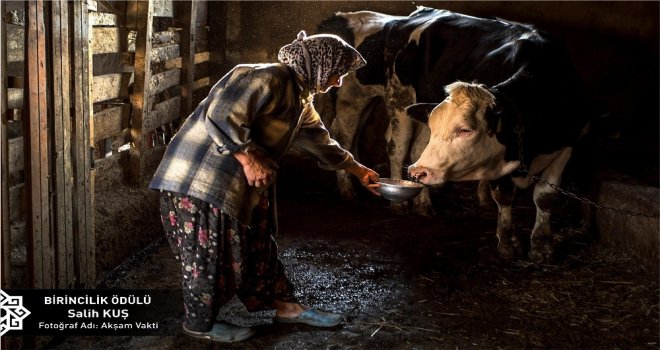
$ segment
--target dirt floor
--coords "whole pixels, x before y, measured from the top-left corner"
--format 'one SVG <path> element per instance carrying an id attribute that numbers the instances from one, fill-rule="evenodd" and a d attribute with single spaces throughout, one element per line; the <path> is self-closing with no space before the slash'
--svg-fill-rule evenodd
<path id="1" fill-rule="evenodd" d="M 345 315 L 345 323 L 332 329 L 280 324 L 258 326 L 256 337 L 240 343 L 220 344 L 193 339 L 183 335 L 180 328 L 182 314 L 160 322 L 160 327 L 172 336 L 115 337 L 74 337 L 53 339 L 46 347 L 52 349 L 456 349 L 464 348 L 499 349 L 541 348 L 556 349 L 658 349 L 660 341 L 658 272 L 644 267 L 636 258 L 601 244 L 583 229 L 575 204 L 568 200 L 563 202 L 554 221 L 557 243 L 557 261 L 555 265 L 535 266 L 524 259 L 509 262 L 499 261 L 495 248 L 496 208 L 478 208 L 475 197 L 476 183 L 457 184 L 433 193 L 437 215 L 431 218 L 391 214 L 387 201 L 361 193 L 356 201 L 342 202 L 334 193 L 316 188 L 305 181 L 332 182 L 332 177 L 296 181 L 297 192 L 282 185 L 279 202 L 281 236 L 278 240 L 281 257 L 303 303 Z M 179 286 L 178 267 L 167 245 L 161 240 L 113 273 L 103 284 L 108 288 L 175 288 Z M 534 216 L 533 204 L 523 198 L 514 209 L 514 217 L 523 236 L 529 234 Z"/>

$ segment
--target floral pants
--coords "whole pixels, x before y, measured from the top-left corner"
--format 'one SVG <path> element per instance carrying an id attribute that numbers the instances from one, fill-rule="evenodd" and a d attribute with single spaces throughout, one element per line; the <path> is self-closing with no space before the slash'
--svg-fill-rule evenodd
<path id="1" fill-rule="evenodd" d="M 185 327 L 191 330 L 202 332 L 209 331 L 221 307 L 236 294 L 249 312 L 274 309 L 274 301 L 296 302 L 293 292 L 293 287 L 288 279 L 283 265 L 277 255 L 277 245 L 271 234 L 274 228 L 270 218 L 268 196 L 264 195 L 259 204 L 254 210 L 250 227 L 240 223 L 214 206 L 201 200 L 176 193 L 163 191 L 160 198 L 161 218 L 166 236 L 176 258 L 181 263 L 183 296 L 185 313 Z"/>

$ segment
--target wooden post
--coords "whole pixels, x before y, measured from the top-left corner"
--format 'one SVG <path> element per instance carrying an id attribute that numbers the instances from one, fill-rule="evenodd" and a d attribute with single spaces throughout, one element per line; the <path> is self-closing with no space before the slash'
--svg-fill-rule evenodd
<path id="1" fill-rule="evenodd" d="M 128 20 L 126 25 L 133 26 L 137 31 L 134 64 L 134 77 L 133 92 L 130 97 L 132 106 L 131 125 L 131 138 L 134 146 L 130 149 L 130 181 L 142 187 L 145 173 L 145 163 L 143 155 L 147 147 L 146 137 L 142 132 L 143 121 L 151 111 L 152 103 L 149 88 L 149 83 L 151 79 L 151 38 L 153 30 L 153 0 L 146 1 L 132 1 L 128 4 L 127 11 Z"/>
<path id="2" fill-rule="evenodd" d="M 48 145 L 48 105 L 46 35 L 44 21 L 44 0 L 27 1 L 26 40 L 25 46 L 27 63 L 27 95 L 25 100 L 27 104 L 28 116 L 24 121 L 26 157 L 25 155 L 26 183 L 29 201 L 27 218 L 29 279 L 32 288 L 55 288 L 54 269 L 54 243 L 49 234 L 50 230 L 49 168 Z"/>
<path id="3" fill-rule="evenodd" d="M 71 78 L 70 46 L 69 13 L 67 1 L 55 0 L 51 3 L 52 19 L 51 23 L 53 62 L 52 66 L 53 98 L 53 117 L 54 131 L 53 135 L 54 157 L 53 163 L 55 183 L 54 213 L 55 217 L 55 228 L 57 247 L 57 288 L 74 288 L 76 277 L 74 266 L 73 215 L 73 174 L 71 150 L 72 125 L 70 84 Z"/>
<path id="4" fill-rule="evenodd" d="M 6 91 L 7 83 L 7 45 L 5 25 L 5 20 L 6 6 L 5 2 L 0 2 L 0 38 L 2 38 L 2 43 L 0 43 L 0 68 L 2 83 L 2 91 L 0 94 L 1 118 L 0 125 L 0 166 L 1 170 L 0 179 L 0 191 L 1 195 L 0 210 L 1 215 L 0 220 L 2 261 L 1 276 L 1 282 L 0 289 L 6 289 L 11 288 L 11 260 L 10 256 L 11 252 L 10 228 L 9 215 L 9 192 L 8 177 L 9 173 L 8 150 L 8 139 L 7 130 L 8 126 L 7 103 L 7 95 Z"/>
<path id="5" fill-rule="evenodd" d="M 198 1 L 194 0 L 187 2 L 178 2 L 180 13 L 178 17 L 183 28 L 180 43 L 180 50 L 182 63 L 181 76 L 181 117 L 186 118 L 192 112 L 193 108 L 194 83 L 195 65 L 196 39 L 197 15 Z"/>
<path id="6" fill-rule="evenodd" d="M 92 151 L 90 144 L 90 123 L 92 104 L 90 99 L 91 65 L 91 54 L 89 48 L 89 18 L 87 1 L 75 1 L 72 3 L 73 9 L 73 70 L 74 74 L 73 83 L 75 116 L 73 125 L 74 133 L 73 146 L 73 161 L 74 187 L 72 204 L 74 212 L 74 248 L 76 252 L 78 282 L 80 287 L 93 287 L 96 279 L 95 258 L 95 233 L 93 220 L 94 216 L 93 210 Z"/>

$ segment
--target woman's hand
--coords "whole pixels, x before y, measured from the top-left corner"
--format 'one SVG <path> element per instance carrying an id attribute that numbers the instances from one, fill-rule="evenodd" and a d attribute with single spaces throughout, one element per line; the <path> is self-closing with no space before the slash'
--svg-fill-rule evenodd
<path id="1" fill-rule="evenodd" d="M 237 152 L 232 155 L 241 163 L 249 185 L 259 188 L 268 186 L 275 181 L 276 171 L 278 166 L 274 160 L 273 160 L 261 151 L 252 151 L 248 152 Z"/>
<path id="2" fill-rule="evenodd" d="M 377 189 L 379 185 L 375 183 L 379 180 L 379 174 L 371 169 L 364 166 L 356 161 L 354 164 L 345 169 L 349 173 L 357 177 L 362 185 L 375 195 L 380 196 L 380 194 Z"/>

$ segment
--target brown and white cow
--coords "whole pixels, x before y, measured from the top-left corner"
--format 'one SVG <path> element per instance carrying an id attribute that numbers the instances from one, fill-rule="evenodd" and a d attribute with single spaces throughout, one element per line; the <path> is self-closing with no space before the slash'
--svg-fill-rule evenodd
<path id="1" fill-rule="evenodd" d="M 531 238 L 530 260 L 538 263 L 551 262 L 553 258 L 553 239 L 550 224 L 551 211 L 557 192 L 551 185 L 559 185 L 564 169 L 572 154 L 573 145 L 584 131 L 584 117 L 580 118 L 572 113 L 563 111 L 564 108 L 580 111 L 573 103 L 585 102 L 558 97 L 554 106 L 542 106 L 543 94 L 553 92 L 542 78 L 537 84 L 532 74 L 519 74 L 492 89 L 481 84 L 456 82 L 445 87 L 448 97 L 441 103 L 434 106 L 427 119 L 431 132 L 430 141 L 420 157 L 409 169 L 410 174 L 426 185 L 441 185 L 449 181 L 490 180 L 492 196 L 498 206 L 497 236 L 499 254 L 505 258 L 513 258 L 522 254 L 522 246 L 512 227 L 512 205 L 515 187 L 526 188 L 534 184 L 533 197 L 537 212 Z M 426 118 L 430 105 L 411 105 L 407 111 L 412 118 Z M 566 120 L 567 116 L 576 120 Z"/>

